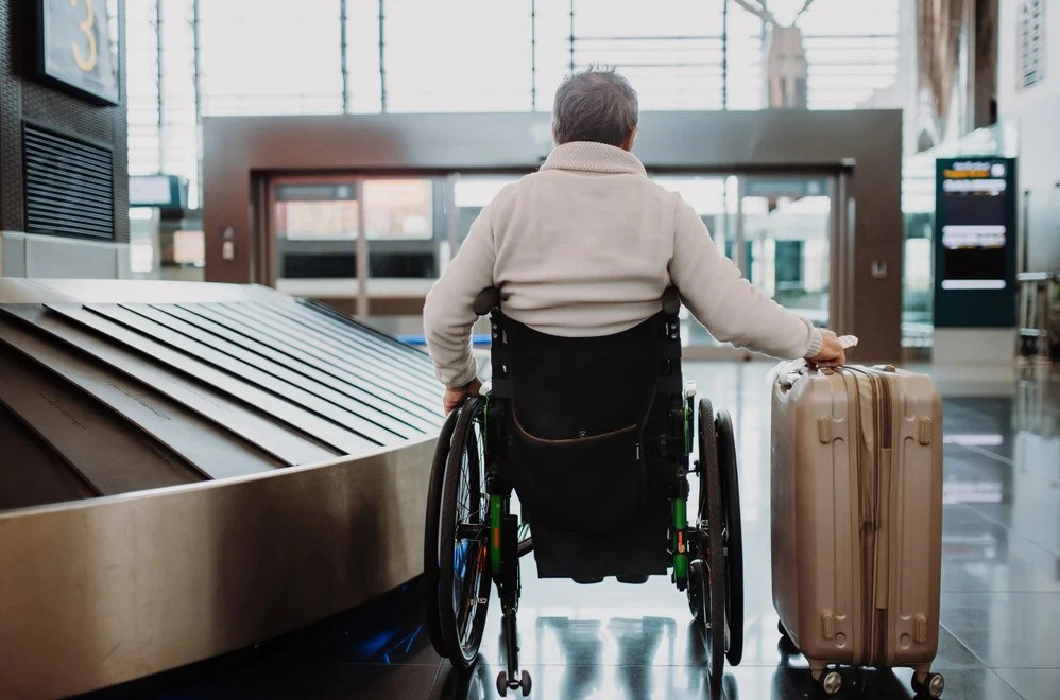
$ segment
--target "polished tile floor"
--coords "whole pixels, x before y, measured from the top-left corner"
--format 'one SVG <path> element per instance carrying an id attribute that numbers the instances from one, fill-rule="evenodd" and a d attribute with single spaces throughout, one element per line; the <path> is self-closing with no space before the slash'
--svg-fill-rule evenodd
<path id="1" fill-rule="evenodd" d="M 1060 374 L 1046 370 L 989 372 L 978 370 L 936 372 L 945 400 L 945 468 L 941 647 L 935 668 L 946 677 L 945 699 L 961 700 L 1060 700 Z M 500 657 L 498 606 L 492 606 L 479 666 L 471 678 L 462 678 L 434 654 L 422 626 L 421 590 L 414 584 L 370 606 L 286 639 L 144 683 L 95 694 L 92 700 L 115 700 L 120 697 L 183 699 L 301 698 L 316 700 L 493 698 Z M 635 587 L 611 582 L 593 586 L 535 579 L 531 569 L 525 571 L 521 611 L 521 660 L 533 677 L 533 697 L 540 700 L 710 698 L 701 637 L 691 624 L 685 598 L 663 577 Z M 726 699 L 809 698 L 816 690 L 798 657 L 781 666 L 769 571 L 768 366 L 760 364 L 692 364 L 686 369 L 704 394 L 731 411 L 737 426 L 747 581 L 744 660 L 740 667 L 728 670 L 723 686 Z M 839 698 L 910 698 L 909 671 L 885 672 L 848 673 Z"/>

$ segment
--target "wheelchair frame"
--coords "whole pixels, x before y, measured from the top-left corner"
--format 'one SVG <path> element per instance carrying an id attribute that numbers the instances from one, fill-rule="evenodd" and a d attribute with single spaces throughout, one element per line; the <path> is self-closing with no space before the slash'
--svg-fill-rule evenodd
<path id="1" fill-rule="evenodd" d="M 497 690 L 502 697 L 520 687 L 524 696 L 530 694 L 531 677 L 518 663 L 517 613 L 521 587 L 518 558 L 532 551 L 532 542 L 519 543 L 519 518 L 511 512 L 512 481 L 504 474 L 511 393 L 509 370 L 510 359 L 499 290 L 489 287 L 474 302 L 477 315 L 491 315 L 493 390 L 484 398 L 470 398 L 445 421 L 435 459 L 428 502 L 425 568 L 428 626 L 435 649 L 463 671 L 475 665 L 489 594 L 481 578 L 461 579 L 458 592 L 455 572 L 481 576 L 485 567 L 498 591 L 506 649 L 506 668 L 497 675 Z M 659 332 L 660 383 L 665 383 L 667 431 L 650 447 L 674 466 L 673 478 L 667 488 L 671 510 L 667 537 L 672 581 L 680 591 L 686 591 L 693 616 L 706 627 L 712 686 L 720 687 L 725 658 L 733 665 L 739 664 L 742 645 L 742 572 L 738 494 L 732 424 L 725 411 L 715 417 L 709 400 L 700 400 L 699 458 L 691 472 L 701 476 L 698 520 L 690 527 L 687 514 L 689 457 L 692 452 L 696 418 L 694 391 L 682 385 L 679 315 L 681 297 L 673 287 L 664 296 Z M 441 502 L 453 493 L 463 493 L 452 479 L 463 476 L 466 461 L 469 484 L 468 522 L 444 528 L 449 506 L 459 511 L 459 504 Z M 477 503 L 473 491 L 483 485 L 485 499 Z M 478 556 L 470 566 L 458 555 Z M 463 609 L 472 619 L 453 614 L 453 609 Z"/>

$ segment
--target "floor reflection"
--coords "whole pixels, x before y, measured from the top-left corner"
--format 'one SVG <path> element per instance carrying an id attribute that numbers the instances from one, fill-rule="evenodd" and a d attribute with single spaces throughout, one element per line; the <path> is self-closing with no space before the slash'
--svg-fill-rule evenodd
<path id="1" fill-rule="evenodd" d="M 1057 700 L 1060 696 L 1060 438 L 1060 376 L 1036 370 L 1009 374 L 999 379 L 946 370 L 945 414 L 942 630 L 935 668 L 947 678 L 944 697 L 953 700 Z M 535 578 L 532 561 L 527 561 L 519 619 L 521 664 L 532 674 L 534 700 L 630 700 L 711 697 L 703 635 L 691 621 L 685 599 L 664 576 L 638 586 L 607 582 L 590 586 Z M 307 636 L 247 653 L 236 662 L 174 677 L 150 688 L 96 695 L 98 700 L 124 698 L 245 698 L 486 700 L 499 697 L 495 685 L 503 649 L 496 598 L 490 608 L 481 661 L 471 674 L 463 677 L 433 653 L 422 629 L 422 591 L 413 586 L 358 613 L 328 623 Z M 718 689 L 727 700 L 787 700 L 820 697 L 803 658 L 780 653 L 770 582 L 768 364 L 716 364 L 689 365 L 687 378 L 697 380 L 699 392 L 733 414 L 737 432 L 745 545 L 746 603 L 744 663 L 727 671 Z M 912 697 L 909 669 L 883 670 L 844 670 L 844 686 L 838 697 L 877 700 Z"/>

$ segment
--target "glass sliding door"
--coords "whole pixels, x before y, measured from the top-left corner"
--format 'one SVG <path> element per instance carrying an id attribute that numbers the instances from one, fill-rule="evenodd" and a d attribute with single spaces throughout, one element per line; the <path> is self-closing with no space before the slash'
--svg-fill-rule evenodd
<path id="1" fill-rule="evenodd" d="M 831 323 L 833 301 L 829 289 L 834 264 L 833 245 L 844 245 L 845 235 L 836 228 L 843 225 L 837 215 L 836 177 L 832 175 L 660 175 L 652 178 L 668 189 L 678 192 L 700 215 L 716 246 L 737 265 L 743 276 L 778 302 L 822 327 Z M 682 334 L 686 357 L 693 359 L 731 359 L 748 357 L 749 353 L 718 342 L 702 325 L 683 310 Z"/>
<path id="2" fill-rule="evenodd" d="M 281 292 L 328 301 L 347 313 L 368 317 L 371 299 L 406 299 L 424 296 L 449 255 L 442 245 L 446 235 L 443 196 L 435 196 L 445 188 L 444 178 L 405 176 L 350 176 L 277 177 L 270 182 L 270 250 L 265 251 L 271 261 L 269 282 Z"/>
<path id="3" fill-rule="evenodd" d="M 452 174 L 449 179 L 452 194 L 449 236 L 451 255 L 455 257 L 483 208 L 493 200 L 502 188 L 519 180 L 523 175 L 511 174 Z M 489 345 L 490 323 L 486 316 L 478 320 L 473 329 L 473 339 L 476 346 L 483 347 Z M 481 376 L 489 376 L 489 364 L 481 356 L 479 364 Z"/>
<path id="4" fill-rule="evenodd" d="M 407 341 L 421 343 L 423 302 L 433 283 L 440 275 L 444 257 L 449 254 L 444 243 L 446 236 L 446 220 L 444 206 L 445 178 L 425 176 L 367 176 L 361 181 L 364 212 L 363 244 L 368 263 L 361 272 L 360 316 L 369 318 L 372 324 Z"/>
<path id="5" fill-rule="evenodd" d="M 519 174 L 481 173 L 440 175 L 324 175 L 274 178 L 269 182 L 269 235 L 265 240 L 268 282 L 284 293 L 326 301 L 346 313 L 358 315 L 412 341 L 422 342 L 422 303 L 430 287 L 458 252 L 476 217 L 504 186 L 518 180 Z M 778 302 L 820 326 L 842 325 L 844 311 L 841 287 L 848 285 L 846 219 L 839 201 L 845 199 L 842 174 L 655 174 L 654 181 L 679 194 L 698 213 L 717 248 L 734 262 L 747 279 Z M 739 359 L 750 354 L 718 342 L 697 320 L 682 310 L 682 339 L 689 359 Z"/>
<path id="6" fill-rule="evenodd" d="M 830 324 L 830 281 L 833 214 L 832 177 L 770 177 L 748 176 L 741 179 L 740 188 L 741 227 L 746 257 L 742 264 L 745 274 L 752 283 L 785 307 L 807 318 L 820 328 Z"/>
<path id="7" fill-rule="evenodd" d="M 656 182 L 671 191 L 678 193 L 699 215 L 716 246 L 731 258 L 736 231 L 737 197 L 737 182 L 734 176 L 689 174 L 691 175 L 661 175 L 653 177 Z M 703 325 L 690 315 L 687 309 L 681 308 L 681 334 L 687 355 L 696 356 L 705 351 L 709 356 L 722 356 L 732 354 L 733 350 L 720 345 Z"/>
<path id="8" fill-rule="evenodd" d="M 317 178 L 312 179 L 292 178 L 275 179 L 271 184 L 272 264 L 273 285 L 279 291 L 293 295 L 315 298 L 356 298 L 358 293 L 358 240 L 361 227 L 360 187 L 356 178 Z"/>

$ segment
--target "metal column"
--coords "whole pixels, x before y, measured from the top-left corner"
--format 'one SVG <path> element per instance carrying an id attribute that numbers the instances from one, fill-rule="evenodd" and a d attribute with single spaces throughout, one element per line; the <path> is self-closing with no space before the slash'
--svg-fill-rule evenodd
<path id="1" fill-rule="evenodd" d="M 832 200 L 831 277 L 829 300 L 831 321 L 829 325 L 838 333 L 845 334 L 852 333 L 854 328 L 854 306 L 853 302 L 855 291 L 854 269 L 855 241 L 854 233 L 855 219 L 855 201 L 850 195 L 851 164 L 846 164 L 836 175 Z"/>
<path id="2" fill-rule="evenodd" d="M 369 249 L 366 231 L 365 220 L 364 179 L 360 178 L 356 183 L 358 206 L 358 233 L 356 249 L 357 301 L 357 316 L 362 319 L 367 319 L 369 312 L 369 294 L 368 289 L 369 267 L 368 263 Z"/>

